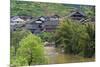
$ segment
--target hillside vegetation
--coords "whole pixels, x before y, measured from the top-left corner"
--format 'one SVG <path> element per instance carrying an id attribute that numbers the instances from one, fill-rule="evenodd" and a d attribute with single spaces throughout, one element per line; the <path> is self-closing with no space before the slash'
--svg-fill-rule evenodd
<path id="1" fill-rule="evenodd" d="M 12 4 L 11 2 L 11 15 L 13 16 L 17 15 L 21 15 L 22 17 L 22 15 L 35 16 L 36 17 L 37 16 L 41 16 L 52 15 L 56 14 L 60 16 L 65 16 L 69 14 L 76 9 L 78 9 L 85 13 L 88 17 L 94 16 L 95 11 L 94 8 L 95 10 L 94 6 L 76 5 L 72 4 L 74 5 L 70 4 L 64 4 L 50 3 L 35 2 L 20 1 L 12 0 L 11 0 Z"/>

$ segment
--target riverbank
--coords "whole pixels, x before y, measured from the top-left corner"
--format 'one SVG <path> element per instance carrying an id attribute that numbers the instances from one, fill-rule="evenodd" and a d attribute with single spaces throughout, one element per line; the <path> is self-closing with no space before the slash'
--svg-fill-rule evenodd
<path id="1" fill-rule="evenodd" d="M 57 49 L 53 46 L 46 46 L 44 47 L 45 51 L 44 50 L 45 54 L 45 55 L 48 60 L 47 59 L 49 65 L 50 64 L 58 64 L 67 63 L 71 63 L 84 62 L 94 62 L 95 60 L 95 58 L 86 58 L 76 55 L 71 55 L 62 53 L 57 51 Z"/>

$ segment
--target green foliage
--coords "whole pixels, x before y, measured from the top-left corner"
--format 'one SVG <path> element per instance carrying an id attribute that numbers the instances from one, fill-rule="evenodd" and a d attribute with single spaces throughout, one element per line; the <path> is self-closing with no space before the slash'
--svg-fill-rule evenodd
<path id="1" fill-rule="evenodd" d="M 20 30 L 12 32 L 11 32 L 10 36 L 11 34 L 10 38 L 11 36 L 11 46 L 13 46 L 17 44 L 15 43 L 19 43 L 20 40 L 27 36 L 30 32 L 25 30 Z"/>
<path id="2" fill-rule="evenodd" d="M 85 7 L 81 7 L 82 10 L 84 10 L 84 12 L 86 15 L 86 16 L 88 19 L 91 18 L 95 17 L 95 7 L 93 6 L 89 7 L 91 6 L 87 6 L 87 8 Z"/>
<path id="3" fill-rule="evenodd" d="M 76 5 L 72 4 L 74 5 L 70 4 L 64 4 L 50 3 L 35 2 L 21 1 L 11 0 L 11 14 L 12 16 L 21 15 L 36 16 L 34 17 L 41 16 L 45 16 L 52 15 L 56 14 L 62 17 L 65 16 L 70 15 L 68 14 L 72 12 L 71 11 L 75 10 L 77 7 L 77 5 Z M 78 5 L 78 6 L 82 8 L 77 8 L 80 10 L 86 14 L 86 15 L 90 17 L 94 15 L 95 12 L 94 11 L 95 9 L 93 5 L 93 7 L 91 6 Z"/>
<path id="4" fill-rule="evenodd" d="M 52 35 L 55 33 L 51 32 L 41 32 L 41 33 L 37 35 L 40 37 L 41 37 L 42 41 L 46 41 L 51 42 L 54 40 L 54 36 Z"/>
<path id="5" fill-rule="evenodd" d="M 85 57 L 90 57 L 95 55 L 95 25 L 90 23 L 88 23 L 85 25 L 86 29 L 86 33 L 84 33 L 86 36 L 80 38 L 84 41 L 80 44 L 84 44 L 83 45 L 84 48 L 80 48 L 82 49 L 82 52 L 79 54 L 81 54 Z"/>
<path id="6" fill-rule="evenodd" d="M 25 66 L 29 64 L 28 63 L 26 59 L 22 57 L 19 57 L 15 58 L 11 57 L 11 58 L 10 62 L 11 60 L 10 65 L 12 67 L 17 67 L 23 65 Z"/>
<path id="7" fill-rule="evenodd" d="M 83 24 L 76 22 L 74 22 L 70 20 L 65 20 L 67 21 L 62 22 L 59 27 L 59 28 L 56 33 L 55 37 L 55 41 L 57 45 L 55 46 L 62 46 L 63 44 L 65 53 L 74 54 L 79 54 L 85 57 L 90 57 L 94 56 L 95 52 L 95 31 L 94 24 L 90 23 L 87 23 L 83 25 Z"/>
<path id="8" fill-rule="evenodd" d="M 19 46 L 19 41 L 20 43 L 21 39 L 25 38 L 30 32 L 25 30 L 21 31 L 23 30 L 17 30 L 19 31 L 11 32 L 10 36 L 11 34 L 10 39 L 11 37 L 10 41 L 11 51 L 13 48 L 13 51 L 14 49 L 13 54 L 16 55 L 17 50 Z"/>
<path id="9" fill-rule="evenodd" d="M 12 58 L 12 60 L 11 64 L 14 65 L 22 66 L 25 65 L 30 65 L 43 64 L 45 63 L 45 59 L 44 55 L 43 44 L 40 38 L 35 35 L 34 35 L 30 33 L 31 34 L 27 34 L 29 35 L 27 36 L 20 41 L 19 43 L 19 47 L 17 51 L 16 56 L 14 60 Z"/>
<path id="10" fill-rule="evenodd" d="M 61 14 L 65 15 L 62 13 L 67 13 L 65 12 L 70 10 L 65 9 L 67 8 L 62 5 L 55 4 L 51 4 L 47 3 L 49 4 L 43 3 L 37 3 L 22 1 L 10 1 L 12 2 L 11 5 L 11 14 L 12 16 L 17 15 L 25 15 L 38 16 L 46 15 L 55 14 Z M 62 10 L 63 8 L 63 12 Z"/>

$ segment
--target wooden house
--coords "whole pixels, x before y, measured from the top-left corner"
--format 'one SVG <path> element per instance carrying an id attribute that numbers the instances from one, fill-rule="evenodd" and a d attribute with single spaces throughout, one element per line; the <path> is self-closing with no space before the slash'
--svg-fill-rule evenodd
<path id="1" fill-rule="evenodd" d="M 78 10 L 74 11 L 70 14 L 67 16 L 73 20 L 75 20 L 80 21 L 80 22 L 85 20 L 85 14 L 82 12 Z"/>
<path id="2" fill-rule="evenodd" d="M 38 18 L 37 19 L 30 22 L 31 23 L 26 24 L 25 28 L 29 30 L 31 30 L 32 33 L 39 33 L 43 31 L 48 32 L 53 32 L 57 27 L 59 23 L 59 21 L 58 17 L 54 16 L 49 16 L 51 17 L 46 16 L 42 16 Z"/>
<path id="3" fill-rule="evenodd" d="M 56 15 L 52 16 L 41 16 L 37 18 L 33 19 L 29 21 L 27 21 L 27 24 L 25 19 L 27 18 L 24 16 L 15 16 L 11 18 L 11 24 L 10 22 L 11 28 L 12 32 L 14 30 L 15 32 L 17 28 L 20 28 L 24 26 L 24 28 L 31 31 L 31 32 L 36 34 L 42 32 L 43 31 L 47 32 L 51 32 L 55 31 L 55 30 L 57 27 L 59 23 L 59 17 Z"/>
<path id="4" fill-rule="evenodd" d="M 11 16 L 10 21 L 10 27 L 11 31 L 16 31 L 17 27 L 18 28 L 24 27 L 22 26 L 24 25 L 31 20 L 32 20 L 32 17 L 30 16 Z"/>
<path id="5" fill-rule="evenodd" d="M 43 31 L 50 32 L 54 32 L 56 29 L 59 23 L 59 17 L 56 15 L 48 17 L 47 16 L 48 20 L 47 21 L 43 23 Z"/>
<path id="6" fill-rule="evenodd" d="M 10 27 L 11 31 L 16 31 L 16 29 L 22 26 L 25 21 L 21 18 L 18 16 L 12 16 L 10 20 Z"/>
<path id="7" fill-rule="evenodd" d="M 38 19 L 30 21 L 30 22 L 25 25 L 25 28 L 29 30 L 33 33 L 36 34 L 40 33 L 43 29 L 42 30 L 42 25 L 43 21 L 39 18 Z"/>

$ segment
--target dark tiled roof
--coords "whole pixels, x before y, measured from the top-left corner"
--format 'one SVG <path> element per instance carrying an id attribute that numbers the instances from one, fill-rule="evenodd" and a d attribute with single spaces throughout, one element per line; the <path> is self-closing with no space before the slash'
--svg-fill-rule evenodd
<path id="1" fill-rule="evenodd" d="M 48 21 L 50 22 L 45 22 L 44 25 L 58 25 L 59 22 L 57 21 L 52 22 Z"/>
<path id="2" fill-rule="evenodd" d="M 29 19 L 33 19 L 33 17 L 31 16 L 11 16 L 11 20 L 16 20 L 14 19 L 20 18 L 24 20 Z"/>
<path id="3" fill-rule="evenodd" d="M 67 16 L 70 17 L 73 15 L 78 14 L 85 16 L 85 14 L 83 12 L 79 11 L 75 11 L 73 12 Z"/>

